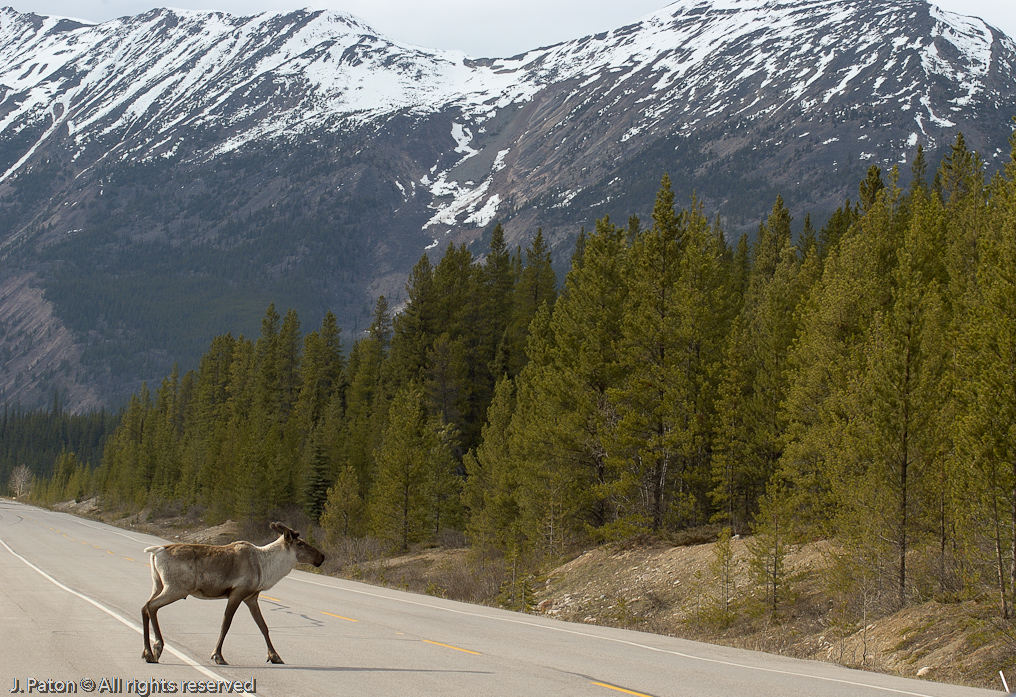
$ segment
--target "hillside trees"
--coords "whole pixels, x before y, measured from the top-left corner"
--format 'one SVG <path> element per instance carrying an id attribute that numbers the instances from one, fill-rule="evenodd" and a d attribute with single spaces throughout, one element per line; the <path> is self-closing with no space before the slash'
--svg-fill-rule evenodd
<path id="1" fill-rule="evenodd" d="M 463 480 L 462 454 L 476 443 L 494 388 L 494 378 L 526 363 L 525 349 L 511 333 L 555 299 L 548 249 L 539 234 L 527 251 L 510 254 L 497 231 L 485 264 L 478 263 L 466 247 L 451 245 L 436 268 L 422 258 L 408 284 L 409 303 L 394 319 L 385 297 L 379 297 L 368 333 L 353 343 L 347 359 L 334 316 L 327 312 L 320 328 L 303 335 L 295 311 L 281 314 L 269 305 L 257 340 L 227 335 L 214 338 L 197 371 L 169 376 L 153 395 L 146 386 L 131 398 L 118 428 L 108 441 L 95 484 L 108 504 L 136 509 L 146 505 L 180 504 L 204 510 L 208 519 L 261 520 L 282 511 L 302 509 L 313 521 L 326 516 L 330 528 L 344 534 L 376 534 L 397 547 L 438 536 L 445 529 L 464 529 L 460 490 Z M 383 511 L 394 506 L 393 489 L 399 471 L 413 489 L 396 536 Z M 55 498 L 72 485 L 62 471 L 53 488 Z M 415 458 L 402 462 L 400 453 L 417 454 Z"/>
<path id="2" fill-rule="evenodd" d="M 65 452 L 71 452 L 90 474 L 100 463 L 106 438 L 117 428 L 121 415 L 103 410 L 87 414 L 73 414 L 63 411 L 58 398 L 54 398 L 52 408 L 32 411 L 5 405 L 0 420 L 0 484 L 8 486 L 13 495 L 20 489 L 23 495 L 31 487 L 33 477 L 43 480 L 51 478 L 58 457 Z M 94 494 L 90 481 L 87 494 Z M 21 486 L 15 486 L 13 480 L 19 482 Z M 12 477 L 16 470 L 19 477 Z"/>
<path id="3" fill-rule="evenodd" d="M 795 242 L 791 213 L 778 198 L 753 241 L 743 238 L 732 248 L 695 198 L 679 209 L 668 178 L 663 177 L 649 226 L 632 217 L 624 228 L 605 217 L 580 235 L 563 286 L 556 288 L 546 242 L 538 231 L 527 249 L 508 250 L 500 227 L 491 230 L 489 254 L 478 260 L 467 246 L 450 244 L 436 263 L 424 255 L 407 281 L 405 306 L 396 313 L 379 297 L 371 326 L 345 353 L 333 315 L 302 338 L 299 317 L 268 308 L 258 338 L 217 336 L 193 373 L 169 375 L 153 392 L 146 386 L 131 398 L 94 474 L 62 458 L 47 490 L 55 497 L 93 487 L 110 503 L 134 508 L 169 502 L 202 508 L 209 519 L 267 517 L 275 511 L 302 510 L 334 536 L 373 535 L 398 550 L 433 542 L 448 529 L 465 532 L 475 549 L 524 571 L 584 544 L 648 533 L 663 535 L 712 522 L 753 536 L 751 570 L 768 611 L 776 613 L 790 595 L 784 559 L 792 544 L 826 536 L 843 555 L 835 575 L 885 611 L 919 598 L 990 590 L 1005 617 L 1016 603 L 1016 436 L 1016 400 L 1011 377 L 1016 368 L 1016 202 L 1016 163 L 985 184 L 978 159 L 958 138 L 929 187 L 923 157 L 916 156 L 909 188 L 900 187 L 898 171 L 869 168 L 855 205 L 847 201 L 818 232 L 809 220 Z"/>
<path id="4" fill-rule="evenodd" d="M 716 419 L 719 426 L 716 442 L 716 454 L 712 461 L 713 479 L 712 498 L 721 510 L 720 517 L 730 522 L 735 530 L 744 530 L 750 522 L 781 457 L 786 426 L 782 405 L 788 393 L 791 373 L 787 357 L 798 332 L 797 306 L 809 290 L 818 269 L 817 252 L 813 246 L 802 261 L 791 242 L 790 213 L 778 198 L 766 222 L 762 224 L 752 254 L 752 263 L 740 309 L 730 326 L 723 359 Z"/>

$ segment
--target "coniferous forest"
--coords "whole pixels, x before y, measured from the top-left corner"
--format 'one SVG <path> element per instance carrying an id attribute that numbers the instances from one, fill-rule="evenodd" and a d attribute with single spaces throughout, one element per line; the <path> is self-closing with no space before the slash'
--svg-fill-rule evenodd
<path id="1" fill-rule="evenodd" d="M 261 520 L 298 507 L 332 537 L 372 537 L 395 552 L 434 542 L 449 531 L 464 534 L 473 550 L 530 570 L 586 545 L 719 524 L 750 538 L 753 569 L 771 607 L 777 611 L 794 581 L 782 565 L 789 546 L 816 539 L 832 540 L 843 585 L 877 594 L 883 606 L 897 608 L 924 597 L 991 597 L 1004 618 L 1014 611 L 1016 587 L 1016 160 L 992 178 L 959 136 L 935 172 L 918 150 L 905 188 L 898 172 L 870 168 L 854 202 L 847 201 L 820 230 L 807 218 L 794 240 L 790 213 L 778 197 L 754 238 L 731 244 L 695 199 L 679 206 L 664 175 L 650 219 L 602 220 L 579 236 L 564 283 L 557 285 L 547 244 L 539 232 L 526 250 L 510 250 L 495 227 L 487 256 L 477 260 L 465 246 L 451 245 L 435 265 L 424 255 L 407 281 L 405 307 L 393 308 L 381 296 L 366 335 L 345 340 L 332 314 L 308 333 L 295 312 L 267 308 L 258 337 L 223 335 L 213 340 L 195 371 L 172 375 L 132 396 L 87 482 L 40 482 L 39 491 L 54 500 L 88 489 L 108 507 L 182 506 L 202 511 L 207 521 Z"/>

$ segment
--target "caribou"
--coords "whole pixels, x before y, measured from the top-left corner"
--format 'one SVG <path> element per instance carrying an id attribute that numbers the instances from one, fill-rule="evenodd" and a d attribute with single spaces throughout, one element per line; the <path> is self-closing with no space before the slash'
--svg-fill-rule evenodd
<path id="1" fill-rule="evenodd" d="M 324 554 L 299 538 L 298 532 L 279 522 L 272 522 L 269 527 L 280 536 L 272 543 L 260 546 L 244 541 L 237 541 L 223 546 L 179 543 L 148 547 L 144 551 L 151 555 L 153 590 L 151 597 L 142 609 L 144 648 L 142 656 L 148 663 L 158 663 L 164 647 L 164 643 L 157 617 L 158 609 L 191 595 L 200 599 L 228 599 L 216 648 L 211 657 L 216 664 L 227 665 L 221 654 L 223 642 L 240 602 L 245 603 L 265 639 L 268 652 L 267 661 L 276 664 L 284 663 L 271 643 L 268 627 L 258 605 L 259 594 L 275 585 L 299 563 L 308 563 L 319 567 L 324 560 Z M 154 647 L 150 644 L 149 619 L 155 635 Z"/>

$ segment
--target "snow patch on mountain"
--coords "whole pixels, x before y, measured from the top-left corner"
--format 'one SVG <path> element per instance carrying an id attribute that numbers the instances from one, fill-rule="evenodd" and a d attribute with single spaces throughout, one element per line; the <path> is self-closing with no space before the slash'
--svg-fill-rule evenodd
<path id="1" fill-rule="evenodd" d="M 572 119 L 596 97 L 602 114 L 619 108 L 627 94 L 640 93 L 618 143 L 652 132 L 679 113 L 686 133 L 700 120 L 718 117 L 752 119 L 788 108 L 812 113 L 854 93 L 871 108 L 911 109 L 917 130 L 925 133 L 925 122 L 952 127 L 943 110 L 967 107 L 986 97 L 993 63 L 1002 57 L 991 29 L 981 20 L 943 11 L 920 0 L 875 4 L 862 0 L 678 0 L 626 27 L 505 58 L 476 61 L 457 51 L 430 50 L 389 40 L 352 15 L 330 11 L 268 12 L 242 18 L 220 13 L 162 9 L 98 24 L 0 10 L 0 132 L 39 131 L 37 138 L 5 166 L 0 181 L 14 175 L 49 140 L 68 133 L 79 156 L 94 144 L 114 142 L 100 157 L 143 159 L 176 155 L 184 133 L 203 131 L 222 133 L 202 155 L 210 158 L 258 141 L 302 138 L 319 129 L 341 130 L 382 122 L 398 113 L 423 116 L 451 109 L 461 116 L 452 124 L 453 151 L 463 159 L 476 156 L 484 147 L 483 123 L 507 107 L 523 105 L 553 85 L 566 85 L 580 100 L 562 121 Z M 428 225 L 489 221 L 501 199 L 484 195 L 509 152 L 501 145 L 481 184 L 452 182 L 447 171 L 423 182 L 442 203 Z M 948 105 L 934 102 L 927 86 L 945 80 L 955 86 Z M 923 16 L 933 29 L 919 36 L 912 23 Z M 916 65 L 927 79 L 917 80 L 905 73 Z"/>

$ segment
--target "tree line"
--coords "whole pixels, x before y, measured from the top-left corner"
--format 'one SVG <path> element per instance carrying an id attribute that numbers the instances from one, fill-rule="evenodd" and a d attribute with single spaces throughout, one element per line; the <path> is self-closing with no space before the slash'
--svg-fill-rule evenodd
<path id="1" fill-rule="evenodd" d="M 87 414 L 72 414 L 63 409 L 58 394 L 54 394 L 50 409 L 27 410 L 19 405 L 4 405 L 0 421 L 0 488 L 7 486 L 13 496 L 24 494 L 30 488 L 32 476 L 54 489 L 51 496 L 54 500 L 73 498 L 90 491 L 90 472 L 100 466 L 106 439 L 120 424 L 119 414 L 103 410 Z M 41 496 L 50 497 L 50 493 L 37 491 Z"/>
<path id="2" fill-rule="evenodd" d="M 200 507 L 209 518 L 263 518 L 296 505 L 333 536 L 375 537 L 397 551 L 463 532 L 476 550 L 530 569 L 583 545 L 718 524 L 751 536 L 752 570 L 771 610 L 779 611 L 793 580 L 783 568 L 790 545 L 827 538 L 835 552 L 838 583 L 864 601 L 891 610 L 923 597 L 961 598 L 990 592 L 1004 617 L 1011 615 L 1016 591 L 1016 225 L 1016 161 L 988 180 L 982 162 L 959 135 L 930 181 L 923 151 L 918 147 L 906 188 L 897 169 L 870 168 L 853 204 L 849 200 L 817 231 L 808 217 L 795 240 L 790 212 L 778 197 L 751 244 L 746 236 L 732 246 L 696 199 L 678 209 L 668 176 L 662 180 L 650 220 L 617 224 L 607 216 L 579 236 L 563 286 L 557 289 L 548 248 L 540 232 L 526 250 L 509 250 L 498 225 L 484 259 L 453 243 L 435 266 L 424 255 L 408 277 L 405 305 L 395 312 L 379 297 L 369 331 L 344 351 L 334 315 L 304 336 L 294 310 L 283 316 L 269 306 L 258 338 L 219 336 L 193 372 L 169 375 L 153 393 L 146 387 L 132 397 L 89 483 L 108 505 L 132 507 L 163 503 Z"/>

